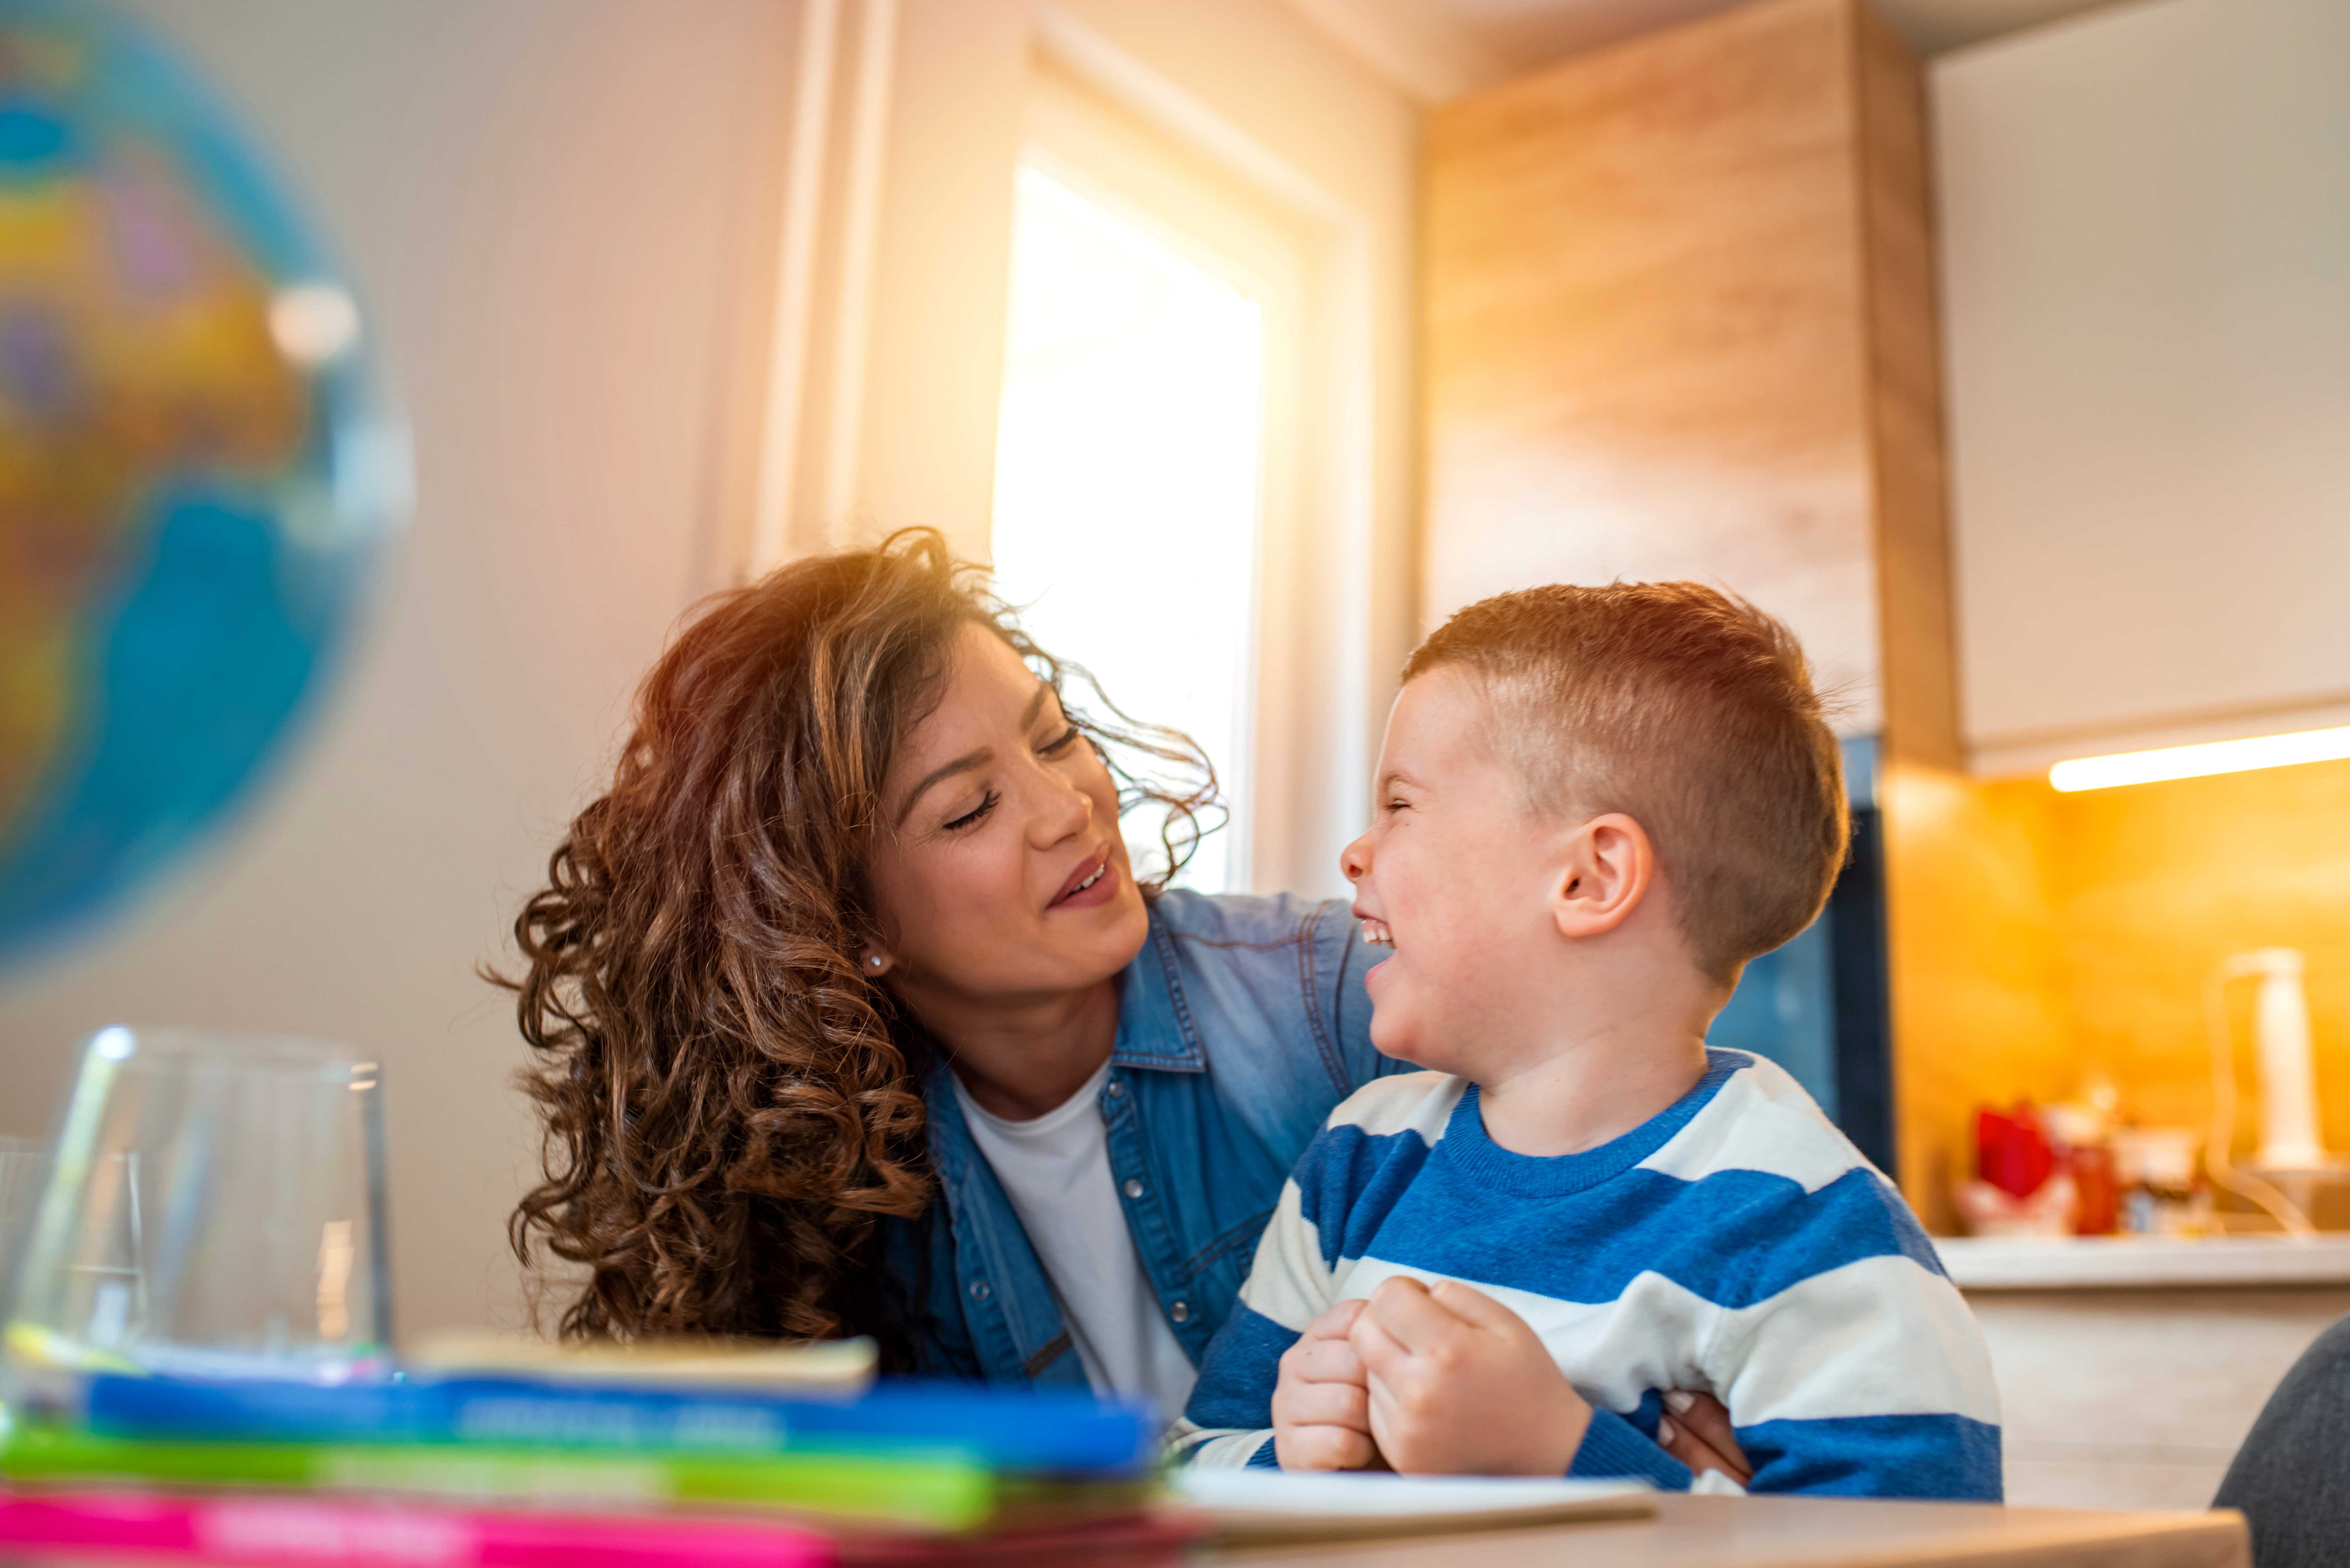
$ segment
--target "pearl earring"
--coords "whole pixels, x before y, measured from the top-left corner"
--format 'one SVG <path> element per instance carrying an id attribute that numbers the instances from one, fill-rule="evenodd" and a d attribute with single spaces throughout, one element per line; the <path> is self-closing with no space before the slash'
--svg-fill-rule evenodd
<path id="1" fill-rule="evenodd" d="M 876 954 L 868 956 L 868 964 L 878 970 L 883 965 L 884 960 L 881 955 Z"/>

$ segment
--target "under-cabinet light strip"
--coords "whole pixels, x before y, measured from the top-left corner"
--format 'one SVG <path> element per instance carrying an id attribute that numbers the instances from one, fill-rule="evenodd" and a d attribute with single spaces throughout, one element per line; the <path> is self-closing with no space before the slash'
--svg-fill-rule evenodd
<path id="1" fill-rule="evenodd" d="M 2050 769 L 2049 782 L 2058 792 L 2072 792 L 2350 758 L 2350 726 L 2262 737 L 2164 748 L 2059 762 Z"/>

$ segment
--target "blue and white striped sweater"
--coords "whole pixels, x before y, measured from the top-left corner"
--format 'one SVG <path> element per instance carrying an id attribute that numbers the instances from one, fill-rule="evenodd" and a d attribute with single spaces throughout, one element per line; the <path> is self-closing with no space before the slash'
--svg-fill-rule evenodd
<path id="1" fill-rule="evenodd" d="M 1596 1150 L 1550 1159 L 1512 1154 L 1486 1137 L 1473 1084 L 1430 1072 L 1378 1080 L 1339 1105 L 1287 1182 L 1236 1309 L 1211 1345 L 1174 1445 L 1192 1463 L 1272 1465 L 1270 1404 L 1281 1356 L 1314 1316 L 1397 1275 L 1466 1282 L 1507 1304 L 1531 1324 L 1596 1413 L 1571 1474 L 1642 1476 L 1668 1488 L 1688 1488 L 1691 1474 L 1654 1442 L 1663 1390 L 1710 1389 L 1727 1405 L 1759 1490 L 1997 1501 L 2002 1491 L 1996 1393 L 1980 1330 L 1905 1203 L 1780 1067 L 1740 1052 L 1712 1051 L 1701 1083 L 1661 1116 Z"/>

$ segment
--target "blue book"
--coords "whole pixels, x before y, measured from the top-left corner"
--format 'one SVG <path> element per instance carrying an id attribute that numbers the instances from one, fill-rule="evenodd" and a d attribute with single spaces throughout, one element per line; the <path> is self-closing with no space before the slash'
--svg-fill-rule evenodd
<path id="1" fill-rule="evenodd" d="M 1148 1469 L 1159 1433 L 1155 1413 L 1140 1402 L 1097 1401 L 1087 1395 L 994 1389 L 951 1383 L 888 1381 L 838 1400 L 749 1392 L 680 1391 L 533 1381 L 524 1377 L 457 1377 L 327 1386 L 285 1381 L 96 1374 L 88 1380 L 84 1417 L 92 1432 L 121 1438 L 307 1443 L 476 1443 L 499 1446 L 721 1451 L 735 1453 L 956 1451 L 1003 1473 L 1102 1479 L 1135 1476 Z"/>

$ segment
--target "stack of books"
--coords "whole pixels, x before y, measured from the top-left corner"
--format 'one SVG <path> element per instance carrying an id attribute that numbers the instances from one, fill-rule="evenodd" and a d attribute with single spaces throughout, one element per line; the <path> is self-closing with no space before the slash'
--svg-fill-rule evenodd
<path id="1" fill-rule="evenodd" d="M 17 1417 L 0 1442 L 0 1556 L 421 1568 L 827 1568 L 830 1565 L 1175 1561 L 1197 1528 L 1159 1503 L 1151 1465 L 1158 1425 L 1148 1407 L 1069 1396 L 886 1381 L 865 1388 L 816 1389 L 647 1378 L 553 1365 L 348 1385 L 99 1374 L 86 1378 L 73 1409 Z"/>

